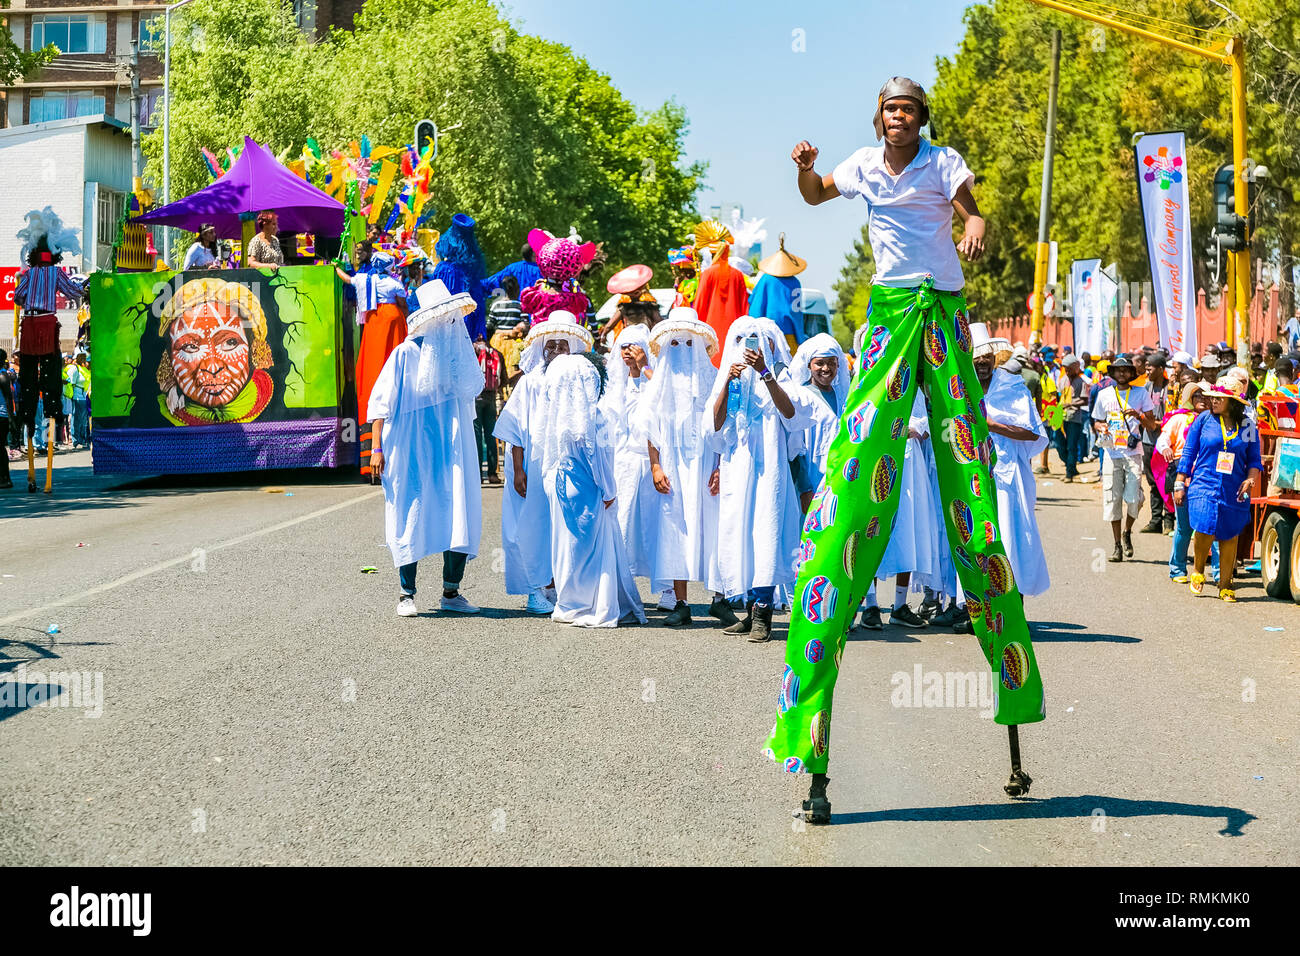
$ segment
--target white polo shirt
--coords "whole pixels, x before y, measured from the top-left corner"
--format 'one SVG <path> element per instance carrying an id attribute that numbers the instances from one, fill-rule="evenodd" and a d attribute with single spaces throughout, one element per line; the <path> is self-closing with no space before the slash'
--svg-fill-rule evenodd
<path id="1" fill-rule="evenodd" d="M 964 280 L 952 235 L 952 201 L 963 184 L 973 182 L 974 177 L 959 153 L 949 147 L 935 146 L 922 137 L 917 155 L 897 177 L 890 175 L 884 164 L 884 146 L 864 147 L 839 164 L 832 174 L 838 193 L 847 198 L 863 197 L 869 209 L 869 236 L 876 265 L 875 284 L 906 288 L 919 285 L 927 273 L 933 275 L 936 289 L 955 292 L 963 288 Z"/>

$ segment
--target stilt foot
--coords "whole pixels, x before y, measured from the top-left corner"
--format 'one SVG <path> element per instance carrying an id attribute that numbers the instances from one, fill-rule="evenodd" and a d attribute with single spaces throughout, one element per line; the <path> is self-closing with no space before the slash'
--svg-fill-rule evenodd
<path id="1" fill-rule="evenodd" d="M 802 802 L 802 808 L 806 821 L 815 825 L 826 825 L 830 823 L 831 815 L 831 805 L 826 793 L 829 778 L 824 774 L 814 774 L 808 798 Z"/>
<path id="2" fill-rule="evenodd" d="M 1021 769 L 1016 769 L 1011 774 L 1008 782 L 1003 788 L 1009 797 L 1019 797 L 1028 795 L 1033 779 Z"/>

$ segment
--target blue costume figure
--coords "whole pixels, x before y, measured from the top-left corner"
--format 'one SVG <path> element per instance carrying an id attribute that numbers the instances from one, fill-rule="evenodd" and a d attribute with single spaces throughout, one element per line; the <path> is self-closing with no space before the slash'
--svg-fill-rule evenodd
<path id="1" fill-rule="evenodd" d="M 786 336 L 794 338 L 796 344 L 801 344 L 807 337 L 804 326 L 801 283 L 795 277 L 806 268 L 806 261 L 786 251 L 782 232 L 779 251 L 759 263 L 761 275 L 750 295 L 748 315 L 771 318 Z"/>
<path id="2" fill-rule="evenodd" d="M 490 293 L 497 288 L 502 287 L 502 281 L 507 276 L 512 276 L 517 280 L 519 291 L 536 284 L 541 277 L 541 272 L 535 261 L 535 255 L 530 244 L 525 241 L 521 250 L 521 259 L 509 264 L 493 275 L 488 277 L 484 282 L 485 290 Z"/>
<path id="3" fill-rule="evenodd" d="M 485 264 L 475 233 L 475 220 L 467 214 L 459 213 L 453 216 L 451 226 L 437 241 L 435 248 L 439 261 L 430 278 L 442 282 L 451 294 L 468 293 L 474 300 L 477 308 L 465 318 L 471 342 L 486 337 L 486 291 L 483 280 L 486 274 Z"/>

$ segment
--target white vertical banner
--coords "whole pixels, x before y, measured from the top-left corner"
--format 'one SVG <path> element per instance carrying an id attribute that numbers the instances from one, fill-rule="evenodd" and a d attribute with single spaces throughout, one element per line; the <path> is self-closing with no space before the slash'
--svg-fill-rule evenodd
<path id="1" fill-rule="evenodd" d="M 1101 298 L 1103 319 L 1105 330 L 1106 348 L 1118 351 L 1118 327 L 1119 323 L 1118 302 L 1119 287 L 1117 265 L 1113 262 L 1101 270 L 1098 276 L 1101 283 Z"/>
<path id="2" fill-rule="evenodd" d="M 1075 355 L 1087 352 L 1093 356 L 1099 356 L 1106 346 L 1106 315 L 1103 307 L 1101 266 L 1101 259 L 1072 260 L 1070 275 Z"/>
<path id="3" fill-rule="evenodd" d="M 1142 135 L 1134 145 L 1140 205 L 1142 209 L 1161 345 L 1172 352 L 1181 350 L 1196 354 L 1195 292 L 1192 263 L 1192 241 L 1188 189 L 1185 138 L 1183 131 Z M 1145 343 L 1125 343 L 1132 348 Z"/>

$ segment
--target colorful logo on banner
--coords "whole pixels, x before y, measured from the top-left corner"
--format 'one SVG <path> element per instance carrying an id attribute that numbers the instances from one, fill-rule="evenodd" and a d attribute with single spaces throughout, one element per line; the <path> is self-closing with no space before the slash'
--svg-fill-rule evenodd
<path id="1" fill-rule="evenodd" d="M 1153 281 L 1154 300 L 1159 328 L 1160 344 L 1169 350 L 1197 353 L 1189 188 L 1184 132 L 1144 134 L 1134 146 L 1140 204 L 1143 212 L 1149 263 Z"/>
<path id="2" fill-rule="evenodd" d="M 1146 168 L 1144 179 L 1148 182 L 1156 182 L 1162 190 L 1167 190 L 1173 185 L 1183 181 L 1183 156 L 1171 155 L 1168 147 L 1163 146 L 1157 149 L 1155 156 L 1150 155 L 1144 156 L 1143 163 Z"/>

